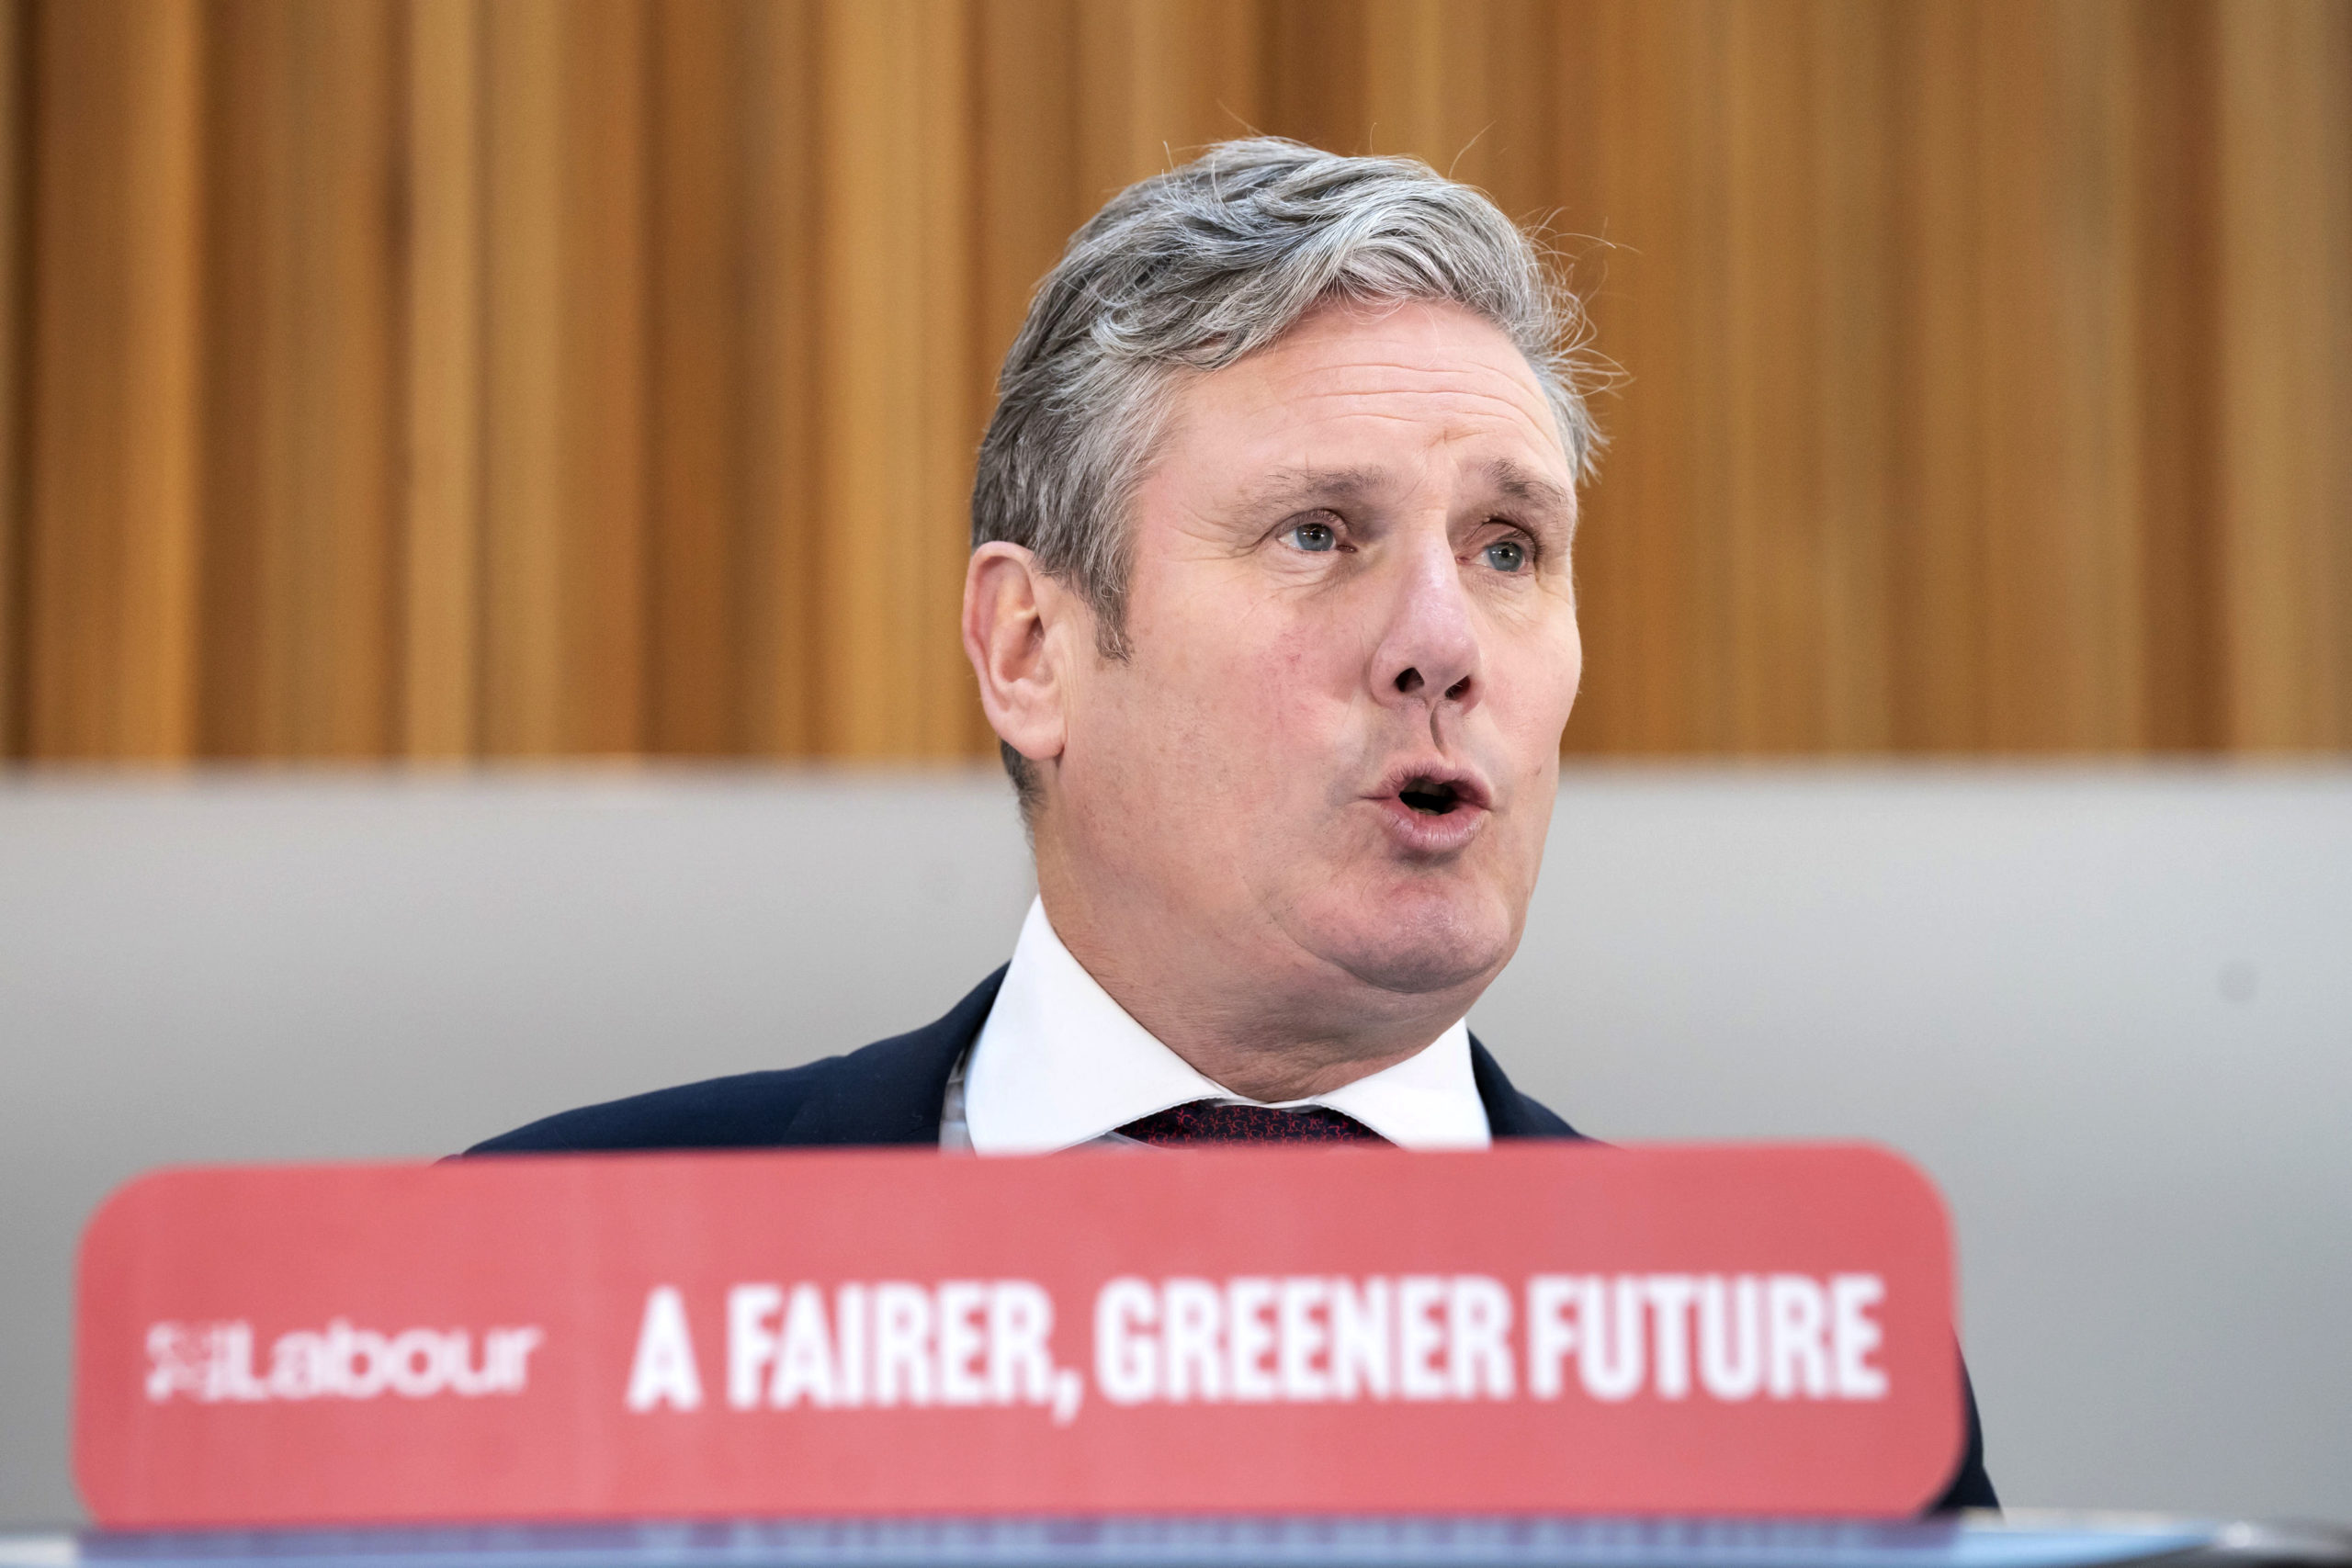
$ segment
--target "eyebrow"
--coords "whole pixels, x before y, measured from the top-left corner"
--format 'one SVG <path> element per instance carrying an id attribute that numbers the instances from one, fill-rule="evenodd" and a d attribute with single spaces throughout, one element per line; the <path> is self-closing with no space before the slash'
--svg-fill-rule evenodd
<path id="1" fill-rule="evenodd" d="M 1249 491 L 1244 502 L 1246 509 L 1254 512 L 1318 502 L 1355 500 L 1383 490 L 1389 480 L 1386 471 L 1376 467 L 1333 468 L 1289 468 L 1277 470 Z"/>
<path id="2" fill-rule="evenodd" d="M 1288 468 L 1277 470 L 1247 491 L 1242 508 L 1250 514 L 1319 503 L 1344 502 L 1376 494 L 1389 486 L 1389 471 L 1374 466 L 1334 468 Z M 1479 475 L 1500 497 L 1556 517 L 1565 525 L 1572 527 L 1577 516 L 1575 491 L 1508 458 L 1496 458 L 1480 467 Z"/>
<path id="3" fill-rule="evenodd" d="M 1574 491 L 1545 477 L 1531 471 L 1507 458 L 1496 458 L 1484 466 L 1484 478 L 1503 496 L 1526 505 L 1553 511 L 1572 521 L 1577 512 Z"/>

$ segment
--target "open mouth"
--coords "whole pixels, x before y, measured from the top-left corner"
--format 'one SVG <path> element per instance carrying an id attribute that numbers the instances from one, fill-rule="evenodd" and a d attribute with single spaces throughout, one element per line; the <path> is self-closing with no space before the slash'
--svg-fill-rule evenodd
<path id="1" fill-rule="evenodd" d="M 1463 801 L 1463 795 L 1453 784 L 1441 780 L 1427 778 L 1416 778 L 1407 782 L 1398 791 L 1397 799 L 1415 813 L 1427 816 L 1444 816 L 1453 812 Z"/>
<path id="2" fill-rule="evenodd" d="M 1410 854 L 1447 854 L 1463 848 L 1477 834 L 1493 805 L 1485 782 L 1474 770 L 1454 767 L 1434 758 L 1403 761 L 1382 780 L 1369 798 L 1381 807 L 1386 825 Z"/>

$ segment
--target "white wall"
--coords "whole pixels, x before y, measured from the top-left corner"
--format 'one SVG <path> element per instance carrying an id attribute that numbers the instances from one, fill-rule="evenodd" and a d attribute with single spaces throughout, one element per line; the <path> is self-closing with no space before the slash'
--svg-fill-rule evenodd
<path id="1" fill-rule="evenodd" d="M 1867 1134 L 1912 1153 L 1941 1181 L 1960 1221 L 1966 1336 L 1998 1483 L 2010 1502 L 2352 1518 L 2352 773 L 1861 771 L 1589 771 L 1567 781 L 1525 948 L 1473 1021 L 1519 1081 L 1587 1130 L 1612 1138 Z M 0 784 L 0 1524 L 74 1517 L 64 1455 L 73 1238 L 100 1195 L 136 1170 L 167 1161 L 437 1155 L 550 1110 L 703 1076 L 810 1059 L 930 1019 L 1003 957 L 1029 894 L 1025 856 L 1005 789 L 991 776 L 621 773 L 400 781 L 369 774 L 141 781 L 46 775 Z"/>

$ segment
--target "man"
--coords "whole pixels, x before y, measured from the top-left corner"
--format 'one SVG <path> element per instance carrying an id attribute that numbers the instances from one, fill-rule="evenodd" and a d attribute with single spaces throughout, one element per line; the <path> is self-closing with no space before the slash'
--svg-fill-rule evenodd
<path id="1" fill-rule="evenodd" d="M 481 1152 L 922 1143 L 994 1155 L 1097 1144 L 1381 1139 L 1409 1148 L 1483 1148 L 1494 1137 L 1577 1137 L 1566 1122 L 1514 1089 L 1464 1021 L 1519 943 L 1555 794 L 1559 745 L 1581 672 L 1569 546 L 1596 441 L 1562 348 L 1574 319 L 1529 243 L 1485 197 L 1411 161 L 1338 157 L 1275 140 L 1235 141 L 1123 192 L 1073 238 L 1008 355 L 976 485 L 962 636 L 1034 840 L 1039 891 L 1010 964 L 930 1027 L 798 1069 L 722 1079 L 564 1113 L 481 1145 Z M 1992 1503 L 1974 1437 L 1946 1505 Z"/>

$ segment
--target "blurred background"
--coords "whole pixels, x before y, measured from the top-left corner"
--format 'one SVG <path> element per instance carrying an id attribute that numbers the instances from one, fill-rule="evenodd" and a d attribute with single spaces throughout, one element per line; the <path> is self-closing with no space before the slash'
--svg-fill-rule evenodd
<path id="1" fill-rule="evenodd" d="M 1209 141 L 1255 130 L 1430 160 L 1546 232 L 1620 374 L 1595 406 L 1611 441 L 1577 544 L 1589 662 L 1547 875 L 1520 961 L 1473 1021 L 1534 1091 L 1603 1136 L 1872 1135 L 1921 1158 L 1952 1198 L 1994 1477 L 2012 1502 L 2352 1517 L 2352 3 L 2313 0 L 12 0 L 0 6 L 0 1523 L 70 1518 L 65 1382 L 73 1236 L 109 1185 L 164 1160 L 436 1155 L 560 1106 L 701 1075 L 805 1060 L 933 1017 L 1008 951 L 1029 886 L 1020 836 L 956 641 L 969 470 L 997 360 L 1062 240 L 1112 191 Z"/>
<path id="2" fill-rule="evenodd" d="M 1417 153 L 1546 227 L 1590 294 L 1598 345 L 1629 378 L 1599 411 L 1613 442 L 1581 542 L 1590 674 L 1569 746 L 1591 753 L 2124 752 L 2337 748 L 2352 735 L 2352 15 L 2339 0 L 1534 4 L 1274 0 L 60 0 L 6 11 L 8 412 L 0 685 L 7 753 L 32 759 L 979 755 L 986 738 L 955 640 L 968 472 L 997 359 L 1065 236 L 1112 191 L 1207 141 L 1261 129 L 1338 149 Z"/>

